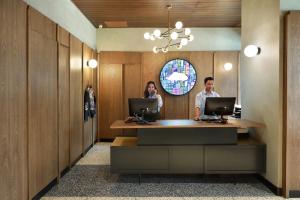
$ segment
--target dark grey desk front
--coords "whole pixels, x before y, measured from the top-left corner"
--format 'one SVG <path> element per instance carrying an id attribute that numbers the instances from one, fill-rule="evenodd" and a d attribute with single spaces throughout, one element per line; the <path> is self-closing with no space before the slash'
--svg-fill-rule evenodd
<path id="1" fill-rule="evenodd" d="M 116 121 L 111 128 L 132 127 L 136 127 L 138 131 L 137 137 L 117 137 L 114 141 L 111 147 L 111 171 L 117 173 L 135 173 L 139 174 L 148 173 L 156 174 L 161 173 L 165 174 L 170 173 L 187 173 L 191 174 L 214 173 L 256 173 L 265 171 L 266 149 L 265 145 L 250 138 L 239 140 L 237 138 L 237 128 L 241 128 L 241 122 L 224 125 L 206 123 L 208 124 L 194 122 L 191 120 L 162 120 L 153 125 L 142 125 L 126 124 L 122 125 L 123 121 Z M 262 124 L 252 123 L 256 127 L 262 127 Z M 248 127 L 252 124 L 247 120 Z"/>

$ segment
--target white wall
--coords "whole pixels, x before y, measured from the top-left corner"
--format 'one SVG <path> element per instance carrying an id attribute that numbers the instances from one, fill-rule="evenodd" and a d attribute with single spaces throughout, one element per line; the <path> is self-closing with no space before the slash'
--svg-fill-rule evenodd
<path id="1" fill-rule="evenodd" d="M 242 0 L 242 35 L 241 40 L 242 48 L 249 44 L 254 44 L 261 47 L 261 54 L 253 58 L 248 58 L 241 54 L 241 68 L 240 72 L 241 90 L 242 118 L 263 122 L 266 126 L 266 128 L 256 130 L 256 136 L 262 140 L 267 146 L 267 170 L 265 177 L 277 187 L 282 187 L 282 66 L 280 63 L 280 4 L 279 0 Z"/>
<path id="2" fill-rule="evenodd" d="M 24 0 L 27 4 L 34 8 L 62 27 L 64 28 L 79 39 L 90 47 L 96 50 L 96 29 L 91 23 L 81 12 L 70 0 Z"/>
<path id="3" fill-rule="evenodd" d="M 98 52 L 103 51 L 152 51 L 153 46 L 161 44 L 161 40 L 153 42 L 154 41 L 145 40 L 143 35 L 146 31 L 151 32 L 155 29 L 151 28 L 105 28 L 97 30 L 97 48 Z M 181 49 L 181 51 L 207 51 L 236 50 L 240 50 L 241 46 L 240 41 L 240 28 L 192 28 L 192 33 L 195 37 L 194 41 L 193 41 L 186 46 Z M 178 51 L 175 47 L 174 49 L 170 49 L 170 51 Z"/>
<path id="4" fill-rule="evenodd" d="M 300 0 L 280 0 L 280 7 L 282 11 L 296 10 L 300 10 Z"/>

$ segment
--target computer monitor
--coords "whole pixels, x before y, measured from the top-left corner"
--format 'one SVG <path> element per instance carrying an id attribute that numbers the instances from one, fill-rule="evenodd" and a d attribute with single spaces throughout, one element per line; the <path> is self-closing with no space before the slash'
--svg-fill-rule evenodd
<path id="1" fill-rule="evenodd" d="M 224 122 L 225 122 L 226 119 L 223 118 L 224 115 L 232 115 L 234 110 L 234 107 L 236 99 L 235 97 L 208 97 L 206 98 L 204 114 L 207 115 L 220 115 L 221 117 L 221 121 Z"/>
<path id="2" fill-rule="evenodd" d="M 129 115 L 132 116 L 137 116 L 142 117 L 143 120 L 150 121 L 155 121 L 160 118 L 159 117 L 158 105 L 158 101 L 157 99 L 143 98 L 130 98 L 128 99 L 129 109 Z"/>

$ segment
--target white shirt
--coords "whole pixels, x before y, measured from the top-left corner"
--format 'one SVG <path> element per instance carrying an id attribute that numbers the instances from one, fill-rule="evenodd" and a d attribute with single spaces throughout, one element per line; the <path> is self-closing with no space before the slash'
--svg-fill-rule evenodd
<path id="1" fill-rule="evenodd" d="M 211 116 L 205 115 L 204 114 L 205 104 L 207 96 L 208 97 L 220 97 L 220 95 L 216 92 L 212 91 L 208 93 L 205 89 L 203 90 L 196 95 L 195 102 L 195 108 L 200 108 L 200 118 L 203 119 L 211 118 Z"/>
<path id="2" fill-rule="evenodd" d="M 150 96 L 147 98 L 156 99 L 158 100 L 158 111 L 160 111 L 160 109 L 163 105 L 163 101 L 161 96 L 159 94 L 155 94 L 157 95 Z"/>

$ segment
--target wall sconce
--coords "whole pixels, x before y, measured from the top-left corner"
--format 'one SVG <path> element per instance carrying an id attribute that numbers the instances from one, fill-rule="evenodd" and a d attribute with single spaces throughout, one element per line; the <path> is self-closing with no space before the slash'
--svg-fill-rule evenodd
<path id="1" fill-rule="evenodd" d="M 233 66 L 232 63 L 225 63 L 224 66 L 225 71 L 230 71 L 231 70 Z"/>
<path id="2" fill-rule="evenodd" d="M 261 50 L 261 48 L 256 46 L 257 45 L 249 45 L 245 47 L 244 51 L 244 55 L 248 57 L 254 57 L 260 54 Z"/>
<path id="3" fill-rule="evenodd" d="M 96 68 L 98 64 L 97 60 L 93 59 L 91 59 L 87 61 L 87 66 L 92 68 Z"/>

